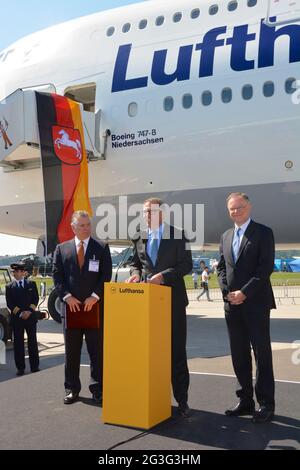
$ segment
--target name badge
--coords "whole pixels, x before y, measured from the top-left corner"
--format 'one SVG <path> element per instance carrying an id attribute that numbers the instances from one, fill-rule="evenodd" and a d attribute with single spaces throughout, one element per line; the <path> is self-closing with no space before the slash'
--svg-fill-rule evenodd
<path id="1" fill-rule="evenodd" d="M 89 263 L 89 272 L 99 272 L 99 260 L 90 260 Z"/>

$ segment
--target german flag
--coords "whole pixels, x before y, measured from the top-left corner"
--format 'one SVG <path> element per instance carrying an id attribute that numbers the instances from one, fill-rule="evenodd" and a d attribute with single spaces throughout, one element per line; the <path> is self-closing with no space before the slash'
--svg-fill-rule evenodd
<path id="1" fill-rule="evenodd" d="M 88 186 L 88 166 L 84 138 L 84 133 L 79 104 L 67 98 L 54 94 L 48 94 L 36 92 L 37 111 L 42 163 L 45 199 L 47 254 L 52 253 L 57 245 L 74 237 L 70 224 L 73 211 L 84 210 L 93 215 L 89 199 Z"/>

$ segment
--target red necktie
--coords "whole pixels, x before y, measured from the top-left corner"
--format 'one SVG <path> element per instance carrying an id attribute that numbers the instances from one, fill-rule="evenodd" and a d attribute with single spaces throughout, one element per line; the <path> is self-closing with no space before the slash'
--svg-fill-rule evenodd
<path id="1" fill-rule="evenodd" d="M 80 243 L 80 246 L 77 253 L 78 262 L 80 269 L 81 270 L 84 264 L 84 243 L 82 240 Z"/>

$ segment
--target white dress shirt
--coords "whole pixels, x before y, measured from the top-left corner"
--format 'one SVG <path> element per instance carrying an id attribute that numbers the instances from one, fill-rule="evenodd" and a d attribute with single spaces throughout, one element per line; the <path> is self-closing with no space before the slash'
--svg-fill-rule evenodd
<path id="1" fill-rule="evenodd" d="M 247 228 L 251 221 L 251 218 L 249 218 L 244 224 L 240 226 L 240 227 L 235 224 L 235 233 L 239 228 L 241 232 L 241 235 L 239 236 L 240 242 L 241 245 L 242 240 Z"/>
<path id="2" fill-rule="evenodd" d="M 89 236 L 87 239 L 83 240 L 84 254 L 85 256 L 86 252 L 90 238 Z M 81 240 L 79 240 L 75 235 L 75 241 L 76 251 L 78 254 L 79 247 L 80 249 Z M 100 300 L 99 296 L 95 293 L 94 292 L 90 295 L 93 297 L 97 299 L 98 300 Z M 63 299 L 63 301 L 65 301 L 70 297 L 73 295 L 69 293 Z"/>

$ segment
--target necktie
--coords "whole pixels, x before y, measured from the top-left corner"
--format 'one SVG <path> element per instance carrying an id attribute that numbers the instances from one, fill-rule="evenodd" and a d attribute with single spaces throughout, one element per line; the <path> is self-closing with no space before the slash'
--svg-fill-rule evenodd
<path id="1" fill-rule="evenodd" d="M 149 250 L 149 255 L 151 259 L 153 266 L 155 266 L 157 260 L 158 250 L 159 249 L 158 242 L 157 234 L 153 233 L 152 234 Z"/>
<path id="2" fill-rule="evenodd" d="M 81 270 L 84 264 L 84 242 L 82 241 L 81 240 L 80 245 L 77 254 L 78 262 L 80 269 Z"/>
<path id="3" fill-rule="evenodd" d="M 237 260 L 239 251 L 240 243 L 241 228 L 238 228 L 235 232 L 233 240 L 232 247 L 233 256 L 235 263 Z"/>
<path id="4" fill-rule="evenodd" d="M 23 285 L 22 281 L 19 281 L 19 288 L 23 288 Z"/>

